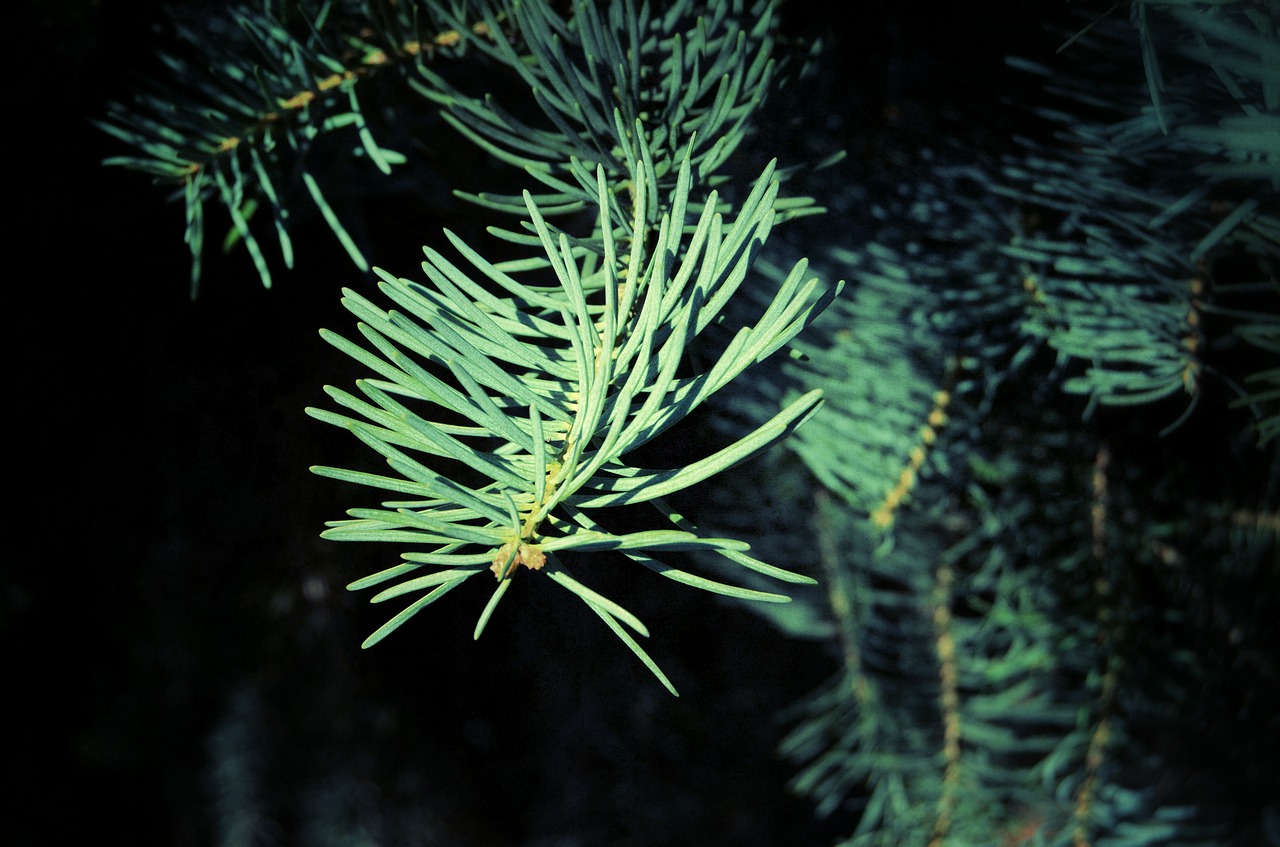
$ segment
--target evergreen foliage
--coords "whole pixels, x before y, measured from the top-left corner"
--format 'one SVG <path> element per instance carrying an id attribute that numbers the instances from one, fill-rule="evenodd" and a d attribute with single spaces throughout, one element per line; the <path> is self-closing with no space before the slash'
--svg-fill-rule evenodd
<path id="1" fill-rule="evenodd" d="M 673 693 L 675 688 L 637 640 L 645 624 L 579 579 L 574 559 L 612 551 L 659 574 L 750 608 L 836 663 L 832 681 L 793 709 L 781 750 L 818 815 L 853 813 L 846 845 L 1280 845 L 1275 617 L 1280 610 L 1280 208 L 1280 15 L 1267 4 L 1133 1 L 1079 20 L 1056 56 L 1010 56 L 1009 65 L 1043 85 L 1044 98 L 1027 107 L 1028 134 L 992 151 L 934 138 L 914 167 L 885 173 L 852 157 L 819 177 L 787 160 L 778 91 L 806 84 L 807 57 L 785 43 L 772 0 L 390 2 L 354 1 L 237 8 L 235 39 L 186 31 L 213 75 L 172 60 L 180 85 L 114 108 L 103 126 L 136 150 L 114 160 L 178 187 L 198 282 L 207 202 L 218 202 L 267 285 L 272 271 L 254 212 L 269 209 L 273 247 L 290 264 L 289 220 L 297 197 L 310 201 L 361 270 L 365 251 L 328 201 L 333 173 L 370 164 L 385 176 L 414 163 L 375 139 L 410 131 L 424 108 L 514 173 L 511 187 L 459 194 L 490 216 L 498 255 L 450 232 L 427 248 L 419 282 L 376 269 L 377 293 L 343 292 L 362 341 L 326 331 L 325 337 L 373 374 L 309 415 L 353 432 L 392 470 L 316 468 L 319 475 L 382 490 L 391 498 L 328 525 L 326 538 L 404 545 L 401 562 L 349 585 L 412 601 L 364 642 L 369 647 L 460 583 L 491 570 L 498 582 L 474 629 L 478 638 L 523 564 L 582 600 Z M 375 112 L 366 88 L 390 77 L 397 95 Z M 652 470 L 644 457 L 666 442 L 676 466 Z M 703 457 L 684 451 L 689 425 L 705 431 Z"/>

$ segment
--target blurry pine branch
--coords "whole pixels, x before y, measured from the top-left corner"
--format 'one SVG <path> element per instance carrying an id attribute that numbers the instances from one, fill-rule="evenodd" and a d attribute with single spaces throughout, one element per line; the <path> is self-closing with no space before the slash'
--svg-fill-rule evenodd
<path id="1" fill-rule="evenodd" d="M 823 582 L 785 608 L 759 610 L 786 632 L 823 644 L 842 667 L 828 686 L 797 707 L 782 751 L 801 767 L 794 788 L 813 798 L 819 814 L 856 814 L 848 844 L 1280 844 L 1280 787 L 1271 771 L 1279 730 L 1274 619 L 1280 608 L 1280 457 L 1276 452 L 1279 229 L 1280 132 L 1275 132 L 1280 41 L 1275 13 L 1250 3 L 1217 5 L 1134 3 L 1087 22 L 1057 56 L 1011 57 L 1010 65 L 1042 81 L 1044 95 L 1023 107 L 1031 131 L 995 154 L 941 138 L 898 183 L 867 168 L 850 182 L 870 181 L 869 208 L 846 226 L 856 240 L 829 242 L 838 225 L 794 241 L 820 269 L 849 278 L 851 285 L 796 346 L 805 358 L 780 362 L 776 379 L 753 392 L 764 404 L 820 387 L 827 403 L 769 464 L 774 486 L 800 495 L 771 501 L 767 514 L 739 515 L 726 497 L 720 525 L 764 549 L 797 549 L 786 527 L 807 526 L 806 570 Z"/>

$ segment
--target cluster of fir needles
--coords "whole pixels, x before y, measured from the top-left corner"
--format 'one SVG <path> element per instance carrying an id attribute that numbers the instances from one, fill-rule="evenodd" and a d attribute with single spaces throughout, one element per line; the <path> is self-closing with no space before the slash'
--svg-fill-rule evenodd
<path id="1" fill-rule="evenodd" d="M 537 571 L 545 567 L 546 557 L 537 542 L 539 528 L 537 517 L 542 511 L 542 507 L 554 497 L 562 466 L 560 460 L 547 463 L 541 499 L 535 494 L 521 524 L 519 537 L 509 539 L 495 551 L 490 569 L 499 581 L 510 578 L 519 565 Z M 623 281 L 617 285 L 616 301 L 625 304 L 632 282 L 628 274 L 630 254 L 625 252 L 620 258 L 624 265 L 619 270 L 619 276 Z M 593 367 L 598 374 L 603 366 L 601 355 L 605 348 L 603 344 L 594 351 Z M 573 445 L 571 434 L 561 433 L 565 443 L 559 451 L 562 458 L 570 452 Z M 577 409 L 581 399 L 575 392 L 570 395 L 570 409 Z M 604 341 L 604 318 L 596 328 Z M 628 318 L 634 318 L 635 306 L 633 302 L 628 308 Z M 616 359 L 621 349 L 615 344 L 612 350 L 612 358 Z M 625 333 L 624 325 L 620 320 L 616 333 Z M 629 179 L 628 183 L 631 199 L 636 199 Z M 478 34 L 487 34 L 489 28 L 485 27 L 484 32 L 476 30 Z M 639 206 L 632 206 L 638 216 Z M 638 217 L 632 223 L 639 227 Z"/>
<path id="2" fill-rule="evenodd" d="M 242 134 L 224 137 L 211 151 L 214 157 L 235 150 L 243 143 L 275 131 L 324 94 L 346 83 L 351 83 L 368 76 L 378 70 L 401 62 L 415 60 L 421 55 L 431 59 L 437 49 L 457 46 L 464 36 L 457 30 L 451 29 L 439 33 L 427 41 L 415 40 L 405 42 L 391 55 L 379 48 L 370 49 L 361 55 L 353 67 L 316 80 L 314 86 L 278 100 L 279 110 L 262 113 Z M 494 37 L 490 28 L 484 21 L 472 25 L 471 32 L 480 37 Z M 209 166 L 209 162 L 190 162 L 187 167 L 188 180 Z"/>

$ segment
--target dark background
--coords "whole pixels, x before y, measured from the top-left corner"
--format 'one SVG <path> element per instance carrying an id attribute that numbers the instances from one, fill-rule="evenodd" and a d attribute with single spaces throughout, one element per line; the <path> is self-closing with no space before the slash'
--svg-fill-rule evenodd
<path id="1" fill-rule="evenodd" d="M 166 43 L 156 0 L 64 0 L 20 5 L 7 121 L 10 270 L 7 285 L 11 497 L 0 579 L 0 615 L 10 704 L 0 845 L 22 847 L 116 841 L 140 847 L 249 844 L 542 845 L 804 845 L 829 843 L 852 826 L 848 819 L 816 821 L 807 802 L 788 793 L 792 768 L 774 753 L 787 725 L 780 712 L 823 681 L 836 664 L 811 644 L 791 641 L 753 616 L 691 590 L 604 561 L 592 576 L 651 626 L 648 648 L 682 693 L 673 699 L 582 604 L 537 579 L 521 579 L 478 643 L 470 633 L 490 587 L 474 579 L 372 651 L 358 644 L 391 613 L 344 589 L 346 582 L 395 562 L 396 551 L 374 545 L 340 545 L 317 538 L 324 522 L 371 497 L 310 474 L 310 464 L 349 466 L 365 458 L 362 444 L 302 414 L 307 405 L 327 405 L 322 385 L 349 386 L 360 370 L 319 338 L 317 328 L 351 329 L 338 288 L 369 289 L 320 224 L 297 229 L 298 267 L 264 290 L 243 253 L 210 256 L 198 299 L 190 298 L 182 211 L 144 176 L 99 163 L 127 151 L 92 125 L 110 99 L 127 99 L 136 76 L 156 72 L 155 49 Z M 1053 48 L 1021 3 L 983 4 L 983 15 L 886 2 L 856 4 L 856 18 L 836 28 L 812 4 L 792 3 L 785 25 L 801 42 L 821 34 L 833 45 L 809 95 L 787 94 L 787 112 L 808 114 L 820 148 L 844 147 L 869 166 L 911 168 L 913 150 L 950 132 L 997 144 L 1014 129 L 1002 56 Z M 467 235 L 480 220 L 447 198 L 429 173 L 416 196 L 384 197 L 362 209 L 375 263 L 409 276 L 444 222 Z M 498 178 L 448 137 L 431 152 L 450 179 Z M 223 224 L 211 207 L 211 241 Z"/>

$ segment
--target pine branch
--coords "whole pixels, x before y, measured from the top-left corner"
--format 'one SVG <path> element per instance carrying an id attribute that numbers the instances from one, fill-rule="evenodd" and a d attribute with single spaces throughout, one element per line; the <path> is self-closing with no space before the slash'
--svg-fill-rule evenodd
<path id="1" fill-rule="evenodd" d="M 699 194 L 724 185 L 723 169 L 752 127 L 752 117 L 780 81 L 778 60 L 774 58 L 775 1 L 701 3 L 685 0 L 664 4 L 660 11 L 628 0 L 611 4 L 575 2 L 571 16 L 561 18 L 547 3 L 503 3 L 500 14 L 526 35 L 527 54 L 506 41 L 476 42 L 476 48 L 518 76 L 546 121 L 541 126 L 501 105 L 493 94 L 469 95 L 424 63 L 412 83 L 424 96 L 443 107 L 444 119 L 464 136 L 500 160 L 524 170 L 550 191 L 533 196 L 539 207 L 557 215 L 579 211 L 593 205 L 595 169 L 602 166 L 610 182 L 636 192 L 633 173 L 645 173 L 646 205 L 651 217 L 661 208 L 657 198 L 672 188 L 681 161 L 688 157 Z M 462 194 L 467 199 L 489 209 L 522 215 L 525 207 L 520 195 Z M 805 197 L 786 206 L 790 216 L 818 212 Z M 500 231 L 513 242 L 533 243 L 527 233 Z M 495 27 L 498 12 L 485 22 Z"/>
<path id="2" fill-rule="evenodd" d="M 1168 426 L 1181 425 L 1199 400 L 1205 376 L 1225 382 L 1255 414 L 1261 444 L 1275 436 L 1277 416 L 1273 386 L 1276 362 L 1267 339 L 1278 311 L 1275 297 L 1265 295 L 1230 304 L 1244 274 L 1273 279 L 1280 246 L 1276 200 L 1280 186 L 1279 97 L 1273 74 L 1280 56 L 1276 18 L 1240 2 L 1193 10 L 1184 4 L 1140 1 L 1130 5 L 1151 103 L 1146 110 L 1123 85 L 1088 74 L 1055 72 L 1035 63 L 1013 62 L 1047 79 L 1046 89 L 1063 104 L 1039 112 L 1061 128 L 1053 145 L 1027 143 L 1033 152 L 1006 165 L 1007 186 L 999 187 L 1037 215 L 1008 253 L 1026 263 L 1027 280 L 1040 309 L 1027 326 L 1065 356 L 1087 364 L 1084 374 L 1068 377 L 1064 389 L 1089 397 L 1090 406 L 1148 404 L 1181 392 L 1192 398 L 1183 413 Z M 1080 68 L 1133 53 L 1133 36 L 1115 18 L 1098 21 L 1070 45 Z M 1239 374 L 1210 365 L 1215 352 L 1240 339 L 1262 351 Z M 1234 325 L 1206 338 L 1203 319 L 1208 314 L 1229 315 Z M 1109 117 L 1083 121 L 1083 110 Z M 1240 267 L 1240 257 L 1249 257 L 1256 270 Z"/>
<path id="3" fill-rule="evenodd" d="M 325 330 L 324 337 L 373 372 L 352 391 L 326 389 L 341 411 L 308 409 L 313 418 L 348 429 L 387 462 L 389 474 L 317 466 L 316 473 L 402 496 L 330 523 L 325 538 L 414 544 L 400 564 L 351 583 L 353 588 L 380 587 L 374 602 L 409 596 L 416 598 L 364 642 L 369 647 L 475 574 L 490 569 L 499 581 L 474 630 L 479 637 L 519 568 L 539 570 L 587 604 L 670 689 L 674 688 L 632 636 L 648 631 L 630 612 L 586 587 L 564 564 L 573 552 L 615 550 L 675 581 L 738 599 L 785 603 L 785 595 L 697 575 L 661 562 L 671 551 L 711 550 L 733 567 L 800 584 L 810 579 L 746 555 L 746 544 L 704 534 L 663 500 L 760 453 L 789 436 L 819 406 L 821 391 L 807 392 L 712 454 L 669 469 L 637 467 L 626 458 L 694 412 L 745 370 L 789 343 L 834 297 L 797 261 L 763 312 L 744 322 L 704 367 L 688 367 L 688 349 L 725 325 L 724 310 L 747 278 L 778 219 L 804 211 L 806 200 L 779 200 L 780 178 L 772 162 L 737 195 L 722 197 L 715 186 L 736 187 L 723 170 L 775 79 L 772 3 L 674 3 L 656 12 L 647 5 L 578 3 L 563 17 L 548 2 L 353 3 L 232 9 L 236 37 L 218 41 L 195 29 L 182 32 L 199 51 L 192 62 L 170 59 L 178 88 L 141 96 L 136 110 L 117 107 L 102 127 L 142 152 L 110 161 L 177 183 L 186 205 L 195 284 L 204 243 L 204 202 L 216 197 L 267 285 L 270 264 L 249 222 L 261 203 L 270 207 L 285 265 L 292 263 L 290 181 L 299 183 L 361 269 L 368 263 L 327 199 L 329 177 L 309 168 L 314 144 L 336 133 L 355 132 L 359 153 L 386 174 L 407 160 L 379 143 L 357 93 L 388 71 L 401 71 L 461 134 L 501 161 L 520 166 L 551 193 L 466 196 L 487 209 L 520 215 L 521 231 L 490 230 L 527 251 L 524 258 L 495 263 L 448 231 L 459 262 L 428 246 L 425 284 L 374 269 L 389 309 L 349 289 L 343 303 L 359 320 L 360 343 Z M 548 124 L 536 128 L 489 97 L 469 98 L 431 64 L 433 58 L 464 58 L 520 79 Z M 648 502 L 658 507 L 659 529 L 613 535 L 597 518 L 599 510 Z M 591 231 L 575 233 L 552 222 L 567 212 L 588 212 Z"/>
<path id="4" fill-rule="evenodd" d="M 368 261 L 329 200 L 329 178 L 315 170 L 323 153 L 345 143 L 344 157 L 366 159 L 385 177 L 408 161 L 404 154 L 379 143 L 360 95 L 377 79 L 438 58 L 455 60 L 465 55 L 466 39 L 456 30 L 439 24 L 438 5 L 317 0 L 305 3 L 268 3 L 261 6 L 233 6 L 192 22 L 174 21 L 181 54 L 160 56 L 169 73 L 168 81 L 141 84 L 132 104 L 112 103 L 97 125 L 136 152 L 107 159 L 105 163 L 149 174 L 185 205 L 187 243 L 192 257 L 192 294 L 197 292 L 206 244 L 206 203 L 215 202 L 225 210 L 232 224 L 223 249 L 242 244 L 251 257 L 264 286 L 271 286 L 272 266 L 260 228 L 253 225 L 260 209 L 270 213 L 270 232 L 285 268 L 292 268 L 294 247 L 289 233 L 299 194 L 321 215 L 358 269 L 368 271 Z M 492 37 L 482 22 L 470 26 L 476 37 Z M 468 5 L 460 0 L 450 7 L 458 13 Z"/>
<path id="5" fill-rule="evenodd" d="M 405 553 L 403 564 L 351 584 L 356 589 L 408 577 L 377 595 L 375 601 L 426 591 L 365 641 L 369 647 L 458 584 L 489 568 L 499 581 L 475 628 L 478 638 L 520 566 L 542 571 L 590 606 L 671 691 L 675 689 L 628 631 L 647 636 L 643 623 L 572 576 L 563 561 L 569 551 L 614 550 L 678 582 L 734 598 L 783 603 L 786 596 L 698 576 L 660 562 L 667 550 L 711 550 L 732 565 L 793 582 L 811 580 L 745 555 L 746 544 L 705 535 L 661 500 L 768 449 L 815 412 L 822 392 L 808 392 L 726 447 L 670 471 L 631 466 L 625 457 L 685 418 L 748 367 L 768 358 L 814 319 L 835 293 L 821 294 L 801 260 L 786 277 L 771 303 L 698 371 L 682 373 L 686 349 L 714 324 L 746 278 L 778 215 L 778 183 L 771 163 L 735 208 L 696 178 L 693 145 L 658 190 L 649 184 L 668 164 L 655 161 L 651 145 L 639 143 L 623 178 L 597 162 L 592 192 L 595 226 L 589 235 L 572 235 L 551 225 L 538 197 L 524 191 L 525 224 L 538 253 L 496 265 L 451 233 L 445 233 L 470 268 L 461 267 L 428 247 L 425 286 L 379 272 L 382 293 L 402 310 L 384 310 L 349 290 L 344 303 L 359 319 L 367 347 L 328 332 L 325 337 L 378 375 L 357 384 L 365 399 L 331 387 L 329 396 L 357 416 L 312 409 L 313 417 L 347 428 L 385 457 L 395 476 L 317 467 L 320 474 L 424 498 L 351 511 L 351 520 L 332 522 L 325 536 L 337 540 L 414 541 L 427 551 Z M 662 529 L 619 535 L 609 533 L 595 515 L 600 509 L 647 502 L 658 505 Z M 534 37 L 533 6 L 508 10 Z M 554 83 L 588 98 L 581 84 L 561 78 Z M 494 52 L 520 63 L 501 46 Z M 444 569 L 419 576 L 424 566 Z"/>

